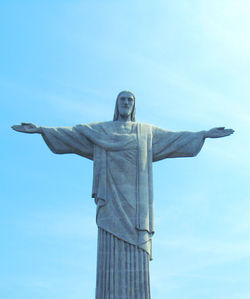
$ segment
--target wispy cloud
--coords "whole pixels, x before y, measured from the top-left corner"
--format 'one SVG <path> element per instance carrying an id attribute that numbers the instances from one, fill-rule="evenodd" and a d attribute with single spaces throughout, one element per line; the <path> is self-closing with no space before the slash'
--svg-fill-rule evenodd
<path id="1" fill-rule="evenodd" d="M 210 38 L 214 42 L 216 42 L 217 49 L 208 49 L 214 53 L 219 50 L 227 50 L 223 52 L 224 57 L 230 56 L 239 61 L 245 59 L 249 60 L 250 41 L 246 37 L 250 34 L 249 19 L 250 6 L 248 0 L 233 1 L 233 0 L 214 1 L 202 2 L 199 17 L 200 23 L 203 24 L 203 29 L 206 34 L 206 38 Z"/>

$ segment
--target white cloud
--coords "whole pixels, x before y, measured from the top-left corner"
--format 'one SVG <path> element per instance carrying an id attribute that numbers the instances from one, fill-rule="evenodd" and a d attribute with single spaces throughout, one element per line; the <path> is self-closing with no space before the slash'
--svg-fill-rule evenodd
<path id="1" fill-rule="evenodd" d="M 250 23 L 249 18 L 250 8 L 250 4 L 248 0 L 239 0 L 237 1 L 233 0 L 213 1 L 215 0 L 207 2 L 203 1 L 201 6 L 200 23 L 203 24 L 203 29 L 207 38 L 210 38 L 214 42 L 217 47 L 216 51 L 221 50 L 225 57 L 231 56 L 235 59 L 243 61 L 244 58 L 249 60 L 250 42 L 248 37 L 250 33 Z M 208 49 L 213 52 L 214 48 Z"/>

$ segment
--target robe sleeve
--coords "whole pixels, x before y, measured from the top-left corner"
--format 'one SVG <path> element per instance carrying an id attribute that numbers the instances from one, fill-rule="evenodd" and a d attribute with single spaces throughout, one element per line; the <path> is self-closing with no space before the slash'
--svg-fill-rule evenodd
<path id="1" fill-rule="evenodd" d="M 78 129 L 78 125 L 74 127 L 58 127 L 54 128 L 42 127 L 42 136 L 44 140 L 52 152 L 58 154 L 74 153 L 80 155 L 89 159 L 93 160 L 93 155 L 94 147 L 92 142 Z"/>
<path id="2" fill-rule="evenodd" d="M 158 161 L 166 158 L 185 157 L 193 157 L 197 155 L 200 151 L 205 141 L 204 134 L 205 131 L 195 132 L 172 132 L 162 129 L 153 126 L 152 131 L 153 138 L 152 143 L 153 157 L 153 161 Z"/>

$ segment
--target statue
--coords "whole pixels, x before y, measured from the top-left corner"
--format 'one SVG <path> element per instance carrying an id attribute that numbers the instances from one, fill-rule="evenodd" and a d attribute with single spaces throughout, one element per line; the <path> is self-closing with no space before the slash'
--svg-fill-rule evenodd
<path id="1" fill-rule="evenodd" d="M 25 133 L 40 133 L 51 151 L 57 154 L 74 153 L 94 161 L 93 186 L 92 196 L 97 206 L 96 219 L 98 230 L 98 251 L 97 266 L 96 299 L 138 299 L 150 299 L 149 262 L 152 258 L 152 237 L 154 233 L 153 208 L 152 163 L 166 158 L 183 157 L 192 157 L 197 155 L 201 149 L 206 138 L 218 138 L 230 135 L 235 131 L 221 127 L 215 128 L 208 131 L 192 132 L 172 132 L 147 124 L 135 122 L 135 96 L 130 91 L 121 91 L 117 97 L 113 121 L 77 125 L 73 127 L 59 127 L 55 128 L 39 127 L 30 123 L 24 123 L 12 126 L 14 130 Z"/>

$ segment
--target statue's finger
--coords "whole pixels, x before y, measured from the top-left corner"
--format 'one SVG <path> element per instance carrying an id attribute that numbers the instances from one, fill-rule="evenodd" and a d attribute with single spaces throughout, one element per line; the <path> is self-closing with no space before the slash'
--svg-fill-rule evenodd
<path id="1" fill-rule="evenodd" d="M 13 124 L 12 129 L 16 130 L 20 130 L 21 126 L 19 125 L 14 125 Z"/>
<path id="2" fill-rule="evenodd" d="M 226 129 L 224 132 L 225 136 L 228 136 L 234 133 L 235 132 L 231 129 Z"/>

